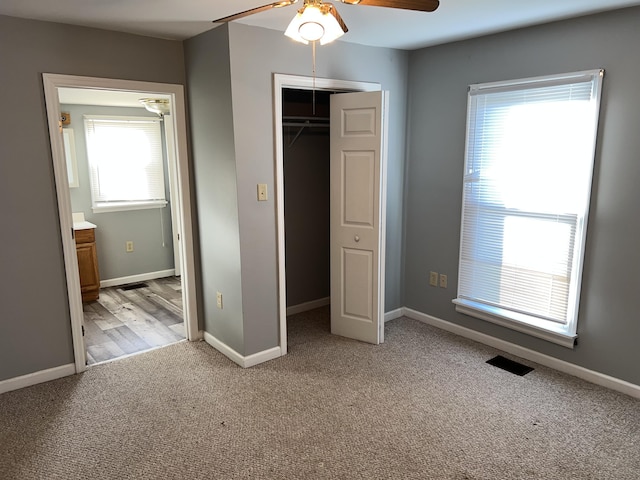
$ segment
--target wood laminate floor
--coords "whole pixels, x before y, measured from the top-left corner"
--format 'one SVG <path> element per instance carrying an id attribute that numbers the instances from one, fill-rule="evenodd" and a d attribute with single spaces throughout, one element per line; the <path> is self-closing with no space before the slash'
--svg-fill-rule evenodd
<path id="1" fill-rule="evenodd" d="M 99 300 L 84 304 L 85 342 L 87 349 L 87 364 L 90 365 L 177 342 L 185 338 L 182 304 L 182 292 L 180 279 L 176 276 L 142 282 L 148 286 L 127 290 L 126 286 L 112 287 L 101 289 Z"/>

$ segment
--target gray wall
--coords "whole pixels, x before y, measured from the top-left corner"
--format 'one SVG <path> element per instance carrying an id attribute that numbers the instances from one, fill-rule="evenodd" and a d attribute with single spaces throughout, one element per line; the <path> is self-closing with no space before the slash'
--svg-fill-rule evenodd
<path id="1" fill-rule="evenodd" d="M 185 57 L 188 74 L 188 99 L 192 137 L 192 151 L 200 242 L 199 246 L 203 291 L 202 298 L 204 321 L 204 330 L 239 353 L 244 355 L 239 230 L 234 134 L 232 106 L 228 26 L 225 25 L 185 41 Z M 223 310 L 216 307 L 216 291 L 223 293 Z"/>
<path id="2" fill-rule="evenodd" d="M 185 48 L 193 153 L 196 183 L 202 271 L 205 330 L 245 356 L 277 346 L 279 341 L 276 239 L 276 226 L 273 103 L 273 72 L 310 76 L 311 49 L 293 43 L 280 32 L 233 23 L 222 26 L 186 41 Z M 391 92 L 387 239 L 386 310 L 401 307 L 402 251 L 402 216 L 408 53 L 399 51 L 366 47 L 337 42 L 319 50 L 317 74 L 322 77 L 379 82 Z M 270 196 L 268 202 L 256 202 L 257 183 L 267 183 Z M 224 294 L 225 303 L 223 311 L 215 307 L 216 290 Z"/>
<path id="3" fill-rule="evenodd" d="M 3 280 L 0 292 L 0 380 L 72 363 L 73 357 L 62 249 L 42 81 L 43 72 L 184 84 L 183 52 L 181 43 L 106 31 L 0 16 L 0 84 L 3 88 L 2 106 L 9 115 L 0 115 L 0 221 L 2 228 L 0 263 L 3 268 Z"/>
<path id="4" fill-rule="evenodd" d="M 405 275 L 405 305 L 425 313 L 636 384 L 640 384 L 640 350 L 637 345 L 640 329 L 635 301 L 640 273 L 640 225 L 637 216 L 639 206 L 640 152 L 640 96 L 637 91 L 640 68 L 636 47 L 640 42 L 640 8 L 632 8 L 412 52 L 410 58 L 410 98 L 406 219 Z M 591 206 L 578 328 L 578 346 L 571 350 L 457 313 L 450 301 L 456 296 L 467 91 L 468 84 L 600 68 L 606 69 Z M 449 289 L 428 287 L 429 270 L 449 274 Z"/>
<path id="5" fill-rule="evenodd" d="M 84 212 L 86 220 L 96 224 L 96 239 L 100 277 L 101 281 L 167 270 L 174 268 L 173 247 L 170 206 L 163 208 L 101 213 L 93 213 L 92 206 L 90 178 L 86 144 L 86 139 L 83 115 L 100 115 L 133 116 L 156 118 L 158 116 L 142 108 L 108 107 L 81 105 L 61 105 L 62 111 L 69 112 L 71 117 L 69 128 L 73 128 L 75 141 L 79 181 L 79 187 L 70 189 L 72 212 Z M 166 156 L 163 149 L 165 185 L 166 198 L 171 204 Z M 126 252 L 125 245 L 128 240 L 134 241 L 134 252 Z M 164 146 L 164 128 L 161 129 Z"/>
<path id="6" fill-rule="evenodd" d="M 279 345 L 277 304 L 278 298 L 276 244 L 276 216 L 274 174 L 273 72 L 311 76 L 311 47 L 294 43 L 280 32 L 233 23 L 229 27 L 235 149 L 238 187 L 243 303 L 244 338 L 245 354 L 249 355 Z M 400 284 L 402 275 L 402 221 L 408 52 L 336 42 L 319 48 L 317 54 L 317 75 L 321 77 L 378 82 L 390 93 L 388 179 L 386 286 L 385 307 L 387 311 L 401 306 Z M 256 202 L 256 187 L 257 183 L 267 183 L 271 194 L 268 202 Z M 212 295 L 205 287 L 204 295 Z"/>

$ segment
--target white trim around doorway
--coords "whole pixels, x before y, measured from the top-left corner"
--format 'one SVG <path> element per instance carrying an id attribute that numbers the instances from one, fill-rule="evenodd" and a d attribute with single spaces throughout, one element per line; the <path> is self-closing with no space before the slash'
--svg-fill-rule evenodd
<path id="1" fill-rule="evenodd" d="M 178 209 L 180 220 L 179 231 L 181 239 L 181 257 L 183 292 L 183 307 L 187 340 L 198 340 L 202 338 L 198 325 L 195 283 L 195 263 L 193 245 L 191 201 L 190 192 L 190 173 L 187 152 L 186 114 L 184 89 L 182 85 L 44 73 L 43 80 L 56 188 L 69 302 L 76 374 L 86 370 L 85 358 L 86 352 L 82 333 L 83 313 L 75 243 L 72 233 L 73 225 L 70 200 L 62 135 L 57 134 L 59 130 L 60 107 L 58 93 L 58 88 L 85 88 L 107 90 L 117 90 L 138 92 L 147 96 L 154 94 L 163 94 L 170 95 L 173 108 L 171 119 L 176 136 L 176 157 L 178 194 L 173 206 Z"/>
<path id="2" fill-rule="evenodd" d="M 378 91 L 382 89 L 379 83 L 320 78 L 282 74 L 274 74 L 273 79 L 274 110 L 276 187 L 277 243 L 278 280 L 278 307 L 281 355 L 287 355 L 287 323 L 285 251 L 284 186 L 283 155 L 283 132 L 282 117 L 283 113 L 282 96 L 282 89 L 289 88 L 303 90 L 328 90 L 336 92 L 351 92 Z"/>

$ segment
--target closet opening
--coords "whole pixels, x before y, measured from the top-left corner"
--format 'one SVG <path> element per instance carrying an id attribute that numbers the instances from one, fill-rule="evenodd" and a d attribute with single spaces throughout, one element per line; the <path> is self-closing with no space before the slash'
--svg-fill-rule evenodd
<path id="1" fill-rule="evenodd" d="M 288 332 L 295 328 L 301 329 L 303 334 L 291 339 L 298 344 L 332 332 L 331 295 L 332 284 L 331 247 L 332 196 L 335 192 L 331 184 L 331 167 L 332 129 L 330 125 L 331 103 L 336 103 L 335 94 L 382 91 L 378 83 L 278 74 L 274 74 L 273 81 L 276 164 L 277 247 L 278 269 L 278 312 L 281 356 L 288 353 Z M 368 107 L 352 96 L 357 108 Z"/>
<path id="2" fill-rule="evenodd" d="M 284 209 L 287 332 L 297 334 L 291 340 L 305 338 L 307 342 L 314 334 L 324 334 L 330 331 L 330 117 L 329 102 L 334 91 L 282 88 L 282 153 L 284 185 Z"/>

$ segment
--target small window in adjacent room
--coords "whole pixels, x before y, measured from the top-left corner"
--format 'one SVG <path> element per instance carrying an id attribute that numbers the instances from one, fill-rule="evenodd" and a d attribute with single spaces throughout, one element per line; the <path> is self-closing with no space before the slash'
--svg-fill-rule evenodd
<path id="1" fill-rule="evenodd" d="M 97 213 L 104 212 L 164 207 L 166 203 L 160 119 L 141 117 L 123 117 L 86 115 L 84 118 L 86 131 L 93 211 Z"/>
<path id="2" fill-rule="evenodd" d="M 575 343 L 588 210 L 591 187 L 603 70 L 593 70 L 568 74 L 471 86 L 469 91 L 459 270 L 458 297 L 454 301 L 457 311 L 548 340 L 572 348 Z"/>

